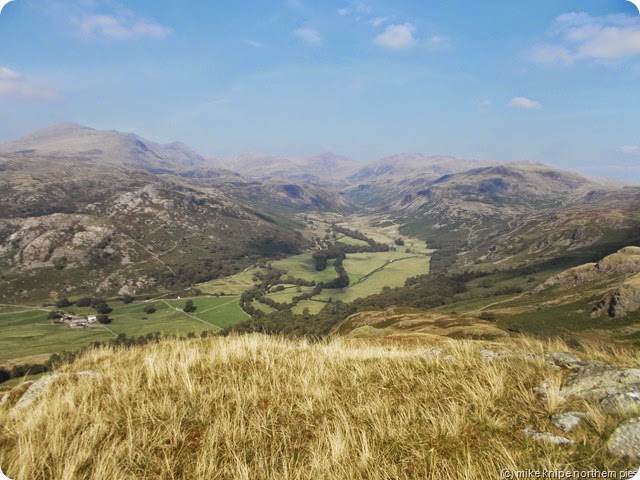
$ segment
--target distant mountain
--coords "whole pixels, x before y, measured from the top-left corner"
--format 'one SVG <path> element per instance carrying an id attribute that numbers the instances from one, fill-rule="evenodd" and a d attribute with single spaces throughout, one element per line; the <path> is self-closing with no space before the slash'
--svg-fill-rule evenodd
<path id="1" fill-rule="evenodd" d="M 413 177 L 428 178 L 434 179 L 443 175 L 462 171 L 488 164 L 489 162 L 463 160 L 448 156 L 429 156 L 418 153 L 402 153 L 394 155 L 366 164 L 347 178 L 352 182 L 358 183 L 382 181 Z"/>
<path id="2" fill-rule="evenodd" d="M 301 250 L 306 244 L 300 212 L 375 215 L 398 226 L 400 234 L 420 238 L 451 256 L 445 268 L 470 269 L 520 268 L 535 261 L 549 261 L 581 251 L 575 262 L 640 242 L 640 187 L 620 187 L 537 163 L 495 163 L 409 153 L 399 154 L 366 164 L 332 153 L 297 158 L 251 153 L 225 159 L 208 158 L 180 143 L 158 144 L 133 134 L 97 130 L 72 124 L 62 124 L 32 133 L 20 139 L 0 145 L 0 268 L 4 274 L 0 282 L 0 297 L 20 298 L 47 296 L 62 282 L 77 290 L 112 293 L 149 291 L 179 286 L 230 273 L 248 263 Z M 81 274 L 89 268 L 91 276 Z"/>
<path id="3" fill-rule="evenodd" d="M 114 130 L 102 131 L 67 123 L 43 129 L 11 142 L 0 144 L 0 152 L 51 157 L 72 157 L 82 160 L 147 169 L 177 169 L 206 165 L 208 160 L 185 145 L 177 142 L 165 145 L 146 140 L 134 134 L 121 133 Z"/>
<path id="4" fill-rule="evenodd" d="M 253 152 L 218 161 L 217 165 L 222 166 L 241 173 L 246 176 L 261 181 L 294 181 L 321 184 L 342 181 L 362 165 L 360 162 L 332 153 L 325 153 L 308 157 L 298 158 L 291 158 L 275 156 L 269 154 Z"/>

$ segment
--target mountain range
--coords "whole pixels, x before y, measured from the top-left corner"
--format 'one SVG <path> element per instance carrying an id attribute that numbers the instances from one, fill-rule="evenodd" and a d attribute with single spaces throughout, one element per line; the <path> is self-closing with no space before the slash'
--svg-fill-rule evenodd
<path id="1" fill-rule="evenodd" d="M 0 265 L 3 271 L 1 300 L 50 297 L 64 293 L 99 292 L 106 294 L 139 293 L 179 287 L 234 273 L 258 261 L 298 252 L 314 243 L 304 231 L 301 214 L 312 212 L 344 216 L 365 214 L 378 219 L 392 218 L 401 233 L 421 238 L 444 252 L 452 251 L 446 267 L 461 270 L 484 268 L 502 269 L 574 254 L 576 265 L 640 241 L 640 186 L 623 186 L 537 163 L 502 163 L 403 153 L 365 164 L 330 152 L 296 159 L 255 152 L 228 158 L 206 157 L 180 143 L 159 144 L 128 133 L 101 131 L 73 124 L 61 124 L 0 145 Z"/>

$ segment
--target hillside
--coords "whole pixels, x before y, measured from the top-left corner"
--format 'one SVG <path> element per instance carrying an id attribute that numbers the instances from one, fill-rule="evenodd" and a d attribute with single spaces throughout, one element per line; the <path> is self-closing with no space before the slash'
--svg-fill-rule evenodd
<path id="1" fill-rule="evenodd" d="M 42 157 L 31 154 L 0 154 L 2 177 L 0 204 L 0 264 L 3 270 L 0 298 L 21 302 L 84 293 L 113 294 L 151 292 L 189 287 L 197 282 L 235 273 L 240 265 L 266 257 L 296 252 L 306 242 L 294 229 L 275 220 L 276 211 L 268 217 L 218 188 L 199 184 L 180 177 L 158 174 L 121 165 L 104 165 L 98 162 L 70 157 Z"/>
<path id="2" fill-rule="evenodd" d="M 22 393 L 27 385 L 10 392 L 0 409 L 0 463 L 11 478 L 137 479 L 283 478 L 354 479 L 414 478 L 499 478 L 500 471 L 620 469 L 632 467 L 631 423 L 623 422 L 633 414 L 616 410 L 589 397 L 597 392 L 585 382 L 603 374 L 636 379 L 640 370 L 606 365 L 603 361 L 636 368 L 640 363 L 637 353 L 591 349 L 579 358 L 560 342 L 543 343 L 523 339 L 494 343 L 455 340 L 420 343 L 375 343 L 338 340 L 315 344 L 256 335 L 202 340 L 161 342 L 128 349 L 97 349 Z M 631 383 L 609 380 L 613 391 L 626 391 Z"/>
<path id="3" fill-rule="evenodd" d="M 328 152 L 307 157 L 293 158 L 282 157 L 259 152 L 255 152 L 224 159 L 215 162 L 218 166 L 228 168 L 242 173 L 248 177 L 260 181 L 291 181 L 318 184 L 324 184 L 336 182 L 343 182 L 348 175 L 361 167 L 360 162 L 346 157 Z"/>

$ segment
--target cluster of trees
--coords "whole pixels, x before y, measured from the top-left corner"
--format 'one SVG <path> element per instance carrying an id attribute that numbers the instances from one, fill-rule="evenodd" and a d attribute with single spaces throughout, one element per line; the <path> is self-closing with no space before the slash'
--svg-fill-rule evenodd
<path id="1" fill-rule="evenodd" d="M 28 374 L 33 375 L 39 374 L 51 370 L 50 365 L 40 364 L 23 364 L 19 365 L 15 365 L 9 369 L 4 367 L 0 367 L 0 384 L 14 378 L 19 378 L 23 377 Z"/>
<path id="2" fill-rule="evenodd" d="M 288 308 L 268 314 L 261 313 L 248 320 L 225 330 L 222 334 L 228 334 L 232 332 L 243 333 L 258 332 L 268 334 L 280 334 L 317 339 L 327 335 L 336 325 L 357 311 L 354 305 L 338 301 L 336 302 L 328 302 L 318 314 L 312 315 L 296 315 Z"/>
<path id="3" fill-rule="evenodd" d="M 334 231 L 342 234 L 365 242 L 369 244 L 369 246 L 376 247 L 374 246 L 380 245 L 376 241 L 357 230 L 352 230 L 345 227 L 342 227 L 332 223 L 332 228 Z"/>
<path id="4" fill-rule="evenodd" d="M 55 306 L 58 308 L 67 308 L 74 305 L 74 304 L 79 307 L 90 307 L 95 309 L 98 314 L 110 314 L 113 310 L 107 303 L 105 300 L 95 298 L 91 297 L 82 297 L 74 302 L 71 301 L 67 298 L 62 298 L 56 301 Z M 130 301 L 126 301 L 125 303 L 131 303 L 134 299 L 132 296 Z"/>
<path id="5" fill-rule="evenodd" d="M 384 289 L 382 293 L 354 301 L 359 310 L 382 309 L 392 306 L 401 305 L 417 308 L 431 308 L 443 305 L 451 301 L 456 295 L 468 291 L 464 279 L 456 277 L 449 277 L 442 275 L 422 275 L 407 279 L 404 287 L 398 287 L 394 289 Z"/>
<path id="6" fill-rule="evenodd" d="M 343 265 L 343 261 L 345 257 L 343 253 L 343 255 L 336 259 L 334 263 L 334 268 L 337 274 L 337 278 L 328 282 L 323 283 L 320 288 L 344 288 L 348 286 L 350 282 L 349 276 L 346 270 Z"/>

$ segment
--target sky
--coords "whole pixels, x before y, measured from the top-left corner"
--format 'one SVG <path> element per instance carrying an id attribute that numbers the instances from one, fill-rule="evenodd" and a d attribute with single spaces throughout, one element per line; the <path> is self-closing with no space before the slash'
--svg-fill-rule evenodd
<path id="1" fill-rule="evenodd" d="M 159 142 L 182 141 L 204 154 L 224 157 L 254 150 L 295 157 L 329 151 L 366 161 L 401 152 L 450 155 L 466 159 L 538 161 L 594 175 L 612 176 L 640 183 L 640 15 L 636 6 L 625 0 L 322 0 L 196 0 L 173 2 L 166 0 L 12 0 L 0 13 L 0 142 L 58 123 L 73 122 L 96 128 L 132 132 Z"/>

